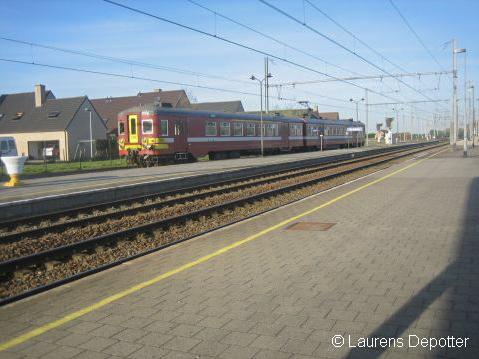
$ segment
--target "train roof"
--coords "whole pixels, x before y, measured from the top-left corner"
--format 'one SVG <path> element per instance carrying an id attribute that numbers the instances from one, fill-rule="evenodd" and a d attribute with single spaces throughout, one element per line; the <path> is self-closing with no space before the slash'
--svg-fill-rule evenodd
<path id="1" fill-rule="evenodd" d="M 159 104 L 153 103 L 140 106 L 133 107 L 120 112 L 120 115 L 131 113 L 150 112 L 155 112 L 159 114 L 184 115 L 195 117 L 204 117 L 217 118 L 232 119 L 255 120 L 259 120 L 261 115 L 241 113 L 228 113 L 196 110 L 181 108 L 175 108 L 163 107 Z M 355 125 L 362 124 L 359 122 L 355 122 L 351 120 L 327 120 L 310 118 L 312 119 L 305 119 L 293 117 L 263 115 L 263 121 L 277 121 L 279 120 L 294 123 L 310 123 L 338 125 L 338 124 L 345 125 Z"/>

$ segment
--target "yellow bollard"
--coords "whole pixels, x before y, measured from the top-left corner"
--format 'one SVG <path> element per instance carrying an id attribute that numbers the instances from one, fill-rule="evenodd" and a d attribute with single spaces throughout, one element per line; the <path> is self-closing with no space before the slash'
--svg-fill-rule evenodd
<path id="1" fill-rule="evenodd" d="M 19 185 L 20 184 L 19 175 L 15 174 L 11 174 L 13 175 L 8 175 L 10 176 L 10 180 L 3 185 L 6 187 L 14 187 Z"/>
<path id="2" fill-rule="evenodd" d="M 26 156 L 5 156 L 0 159 L 5 165 L 7 172 L 11 179 L 3 185 L 7 187 L 12 187 L 20 185 L 19 175 L 23 172 L 24 164 L 28 157 Z"/>

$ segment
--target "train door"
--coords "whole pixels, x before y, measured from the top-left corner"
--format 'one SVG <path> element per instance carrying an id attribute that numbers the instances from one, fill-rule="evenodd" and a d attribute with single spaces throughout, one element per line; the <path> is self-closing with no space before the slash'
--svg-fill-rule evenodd
<path id="1" fill-rule="evenodd" d="M 175 153 L 186 153 L 188 152 L 187 145 L 186 120 L 174 120 L 174 143 Z"/>
<path id="2" fill-rule="evenodd" d="M 129 143 L 138 143 L 138 115 L 130 115 L 128 116 L 129 134 Z"/>

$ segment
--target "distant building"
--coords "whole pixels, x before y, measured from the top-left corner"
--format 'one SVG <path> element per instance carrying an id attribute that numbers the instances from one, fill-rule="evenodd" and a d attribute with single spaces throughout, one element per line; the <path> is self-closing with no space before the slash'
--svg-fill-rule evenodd
<path id="1" fill-rule="evenodd" d="M 244 109 L 241 101 L 231 101 L 215 102 L 193 103 L 190 106 L 191 109 L 204 111 L 219 112 L 233 113 L 244 112 Z"/>
<path id="2" fill-rule="evenodd" d="M 57 99 L 51 91 L 46 91 L 44 85 L 35 85 L 35 92 L 0 95 L 0 136 L 11 136 L 15 138 L 19 154 L 28 155 L 30 159 L 42 159 L 46 156 L 52 156 L 62 160 L 72 160 L 81 148 L 89 148 L 90 128 L 89 113 L 85 108 L 91 109 L 92 121 L 92 136 L 93 140 L 106 138 L 106 127 L 87 96 Z M 83 158 L 90 156 L 90 151 L 83 151 Z"/>
<path id="3" fill-rule="evenodd" d="M 108 129 L 108 133 L 116 135 L 117 133 L 117 117 L 120 112 L 129 108 L 154 103 L 161 103 L 163 106 L 177 108 L 175 107 L 187 108 L 190 106 L 190 102 L 186 93 L 184 90 L 164 91 L 158 89 L 152 92 L 141 92 L 134 96 L 114 97 L 109 97 L 96 99 L 92 99 L 91 101 L 105 123 Z"/>

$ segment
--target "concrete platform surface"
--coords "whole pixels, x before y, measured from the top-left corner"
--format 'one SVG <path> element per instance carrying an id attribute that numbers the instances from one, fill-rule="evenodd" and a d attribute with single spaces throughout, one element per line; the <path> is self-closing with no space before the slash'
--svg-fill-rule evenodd
<path id="1" fill-rule="evenodd" d="M 74 192 L 95 190 L 131 184 L 137 184 L 154 181 L 163 181 L 171 179 L 182 179 L 188 177 L 243 169 L 253 167 L 297 161 L 327 156 L 332 156 L 352 152 L 352 153 L 367 150 L 363 147 L 358 148 L 286 154 L 276 156 L 256 157 L 203 162 L 144 168 L 117 169 L 109 171 L 91 172 L 57 176 L 25 179 L 22 186 L 11 188 L 0 186 L 0 204 L 65 194 Z M 378 147 L 372 145 L 367 149 L 374 149 Z"/>
<path id="2" fill-rule="evenodd" d="M 450 153 L 446 151 L 434 157 L 414 159 L 362 179 L 244 222 L 223 229 L 17 303 L 0 308 L 0 358 L 6 358 L 245 358 L 421 358 L 426 357 L 479 358 L 479 152 L 464 160 L 460 152 Z M 318 223 L 334 224 L 322 232 Z M 449 347 L 438 347 L 447 339 Z"/>

